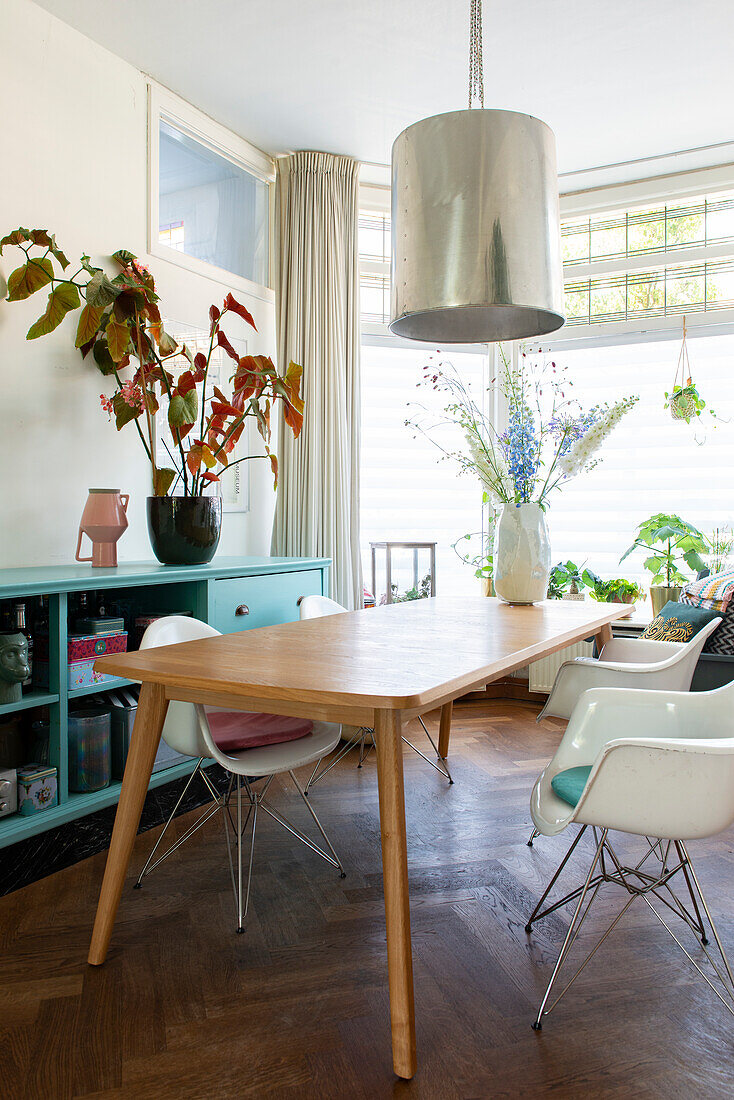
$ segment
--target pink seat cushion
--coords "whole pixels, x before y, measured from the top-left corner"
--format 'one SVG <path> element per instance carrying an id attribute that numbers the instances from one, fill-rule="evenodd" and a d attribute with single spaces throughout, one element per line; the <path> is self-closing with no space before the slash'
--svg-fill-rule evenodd
<path id="1" fill-rule="evenodd" d="M 223 752 L 228 753 L 291 741 L 308 736 L 313 731 L 313 722 L 303 719 L 272 714 L 235 711 L 219 711 L 205 708 L 213 740 Z"/>

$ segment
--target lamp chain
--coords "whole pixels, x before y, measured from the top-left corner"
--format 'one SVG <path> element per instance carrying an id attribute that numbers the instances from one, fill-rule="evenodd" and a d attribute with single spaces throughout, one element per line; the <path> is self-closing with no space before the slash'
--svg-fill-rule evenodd
<path id="1" fill-rule="evenodd" d="M 479 99 L 479 107 L 484 108 L 483 58 L 482 53 L 482 0 L 470 0 L 470 31 L 469 54 L 469 106 L 471 110 L 475 99 Z"/>

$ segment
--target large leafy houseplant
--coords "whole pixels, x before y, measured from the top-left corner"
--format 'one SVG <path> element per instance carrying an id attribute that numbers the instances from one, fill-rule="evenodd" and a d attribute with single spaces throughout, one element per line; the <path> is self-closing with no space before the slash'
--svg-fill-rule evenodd
<path id="1" fill-rule="evenodd" d="M 113 278 L 83 255 L 75 272 L 68 276 L 69 260 L 46 229 L 18 229 L 0 239 L 0 256 L 7 245 L 17 247 L 25 255 L 22 265 L 9 274 L 7 302 L 21 301 L 43 289 L 49 290 L 45 313 L 28 329 L 28 341 L 55 331 L 67 315 L 80 309 L 74 342 L 84 359 L 90 355 L 101 375 L 114 377 L 116 388 L 111 398 L 100 395 L 102 407 L 114 419 L 118 431 L 133 423 L 151 466 L 154 495 L 163 497 L 177 489 L 189 497 L 201 495 L 227 468 L 255 456 L 229 460 L 250 416 L 254 417 L 277 484 L 277 459 L 270 449 L 272 408 L 281 400 L 285 420 L 296 437 L 303 423 L 303 402 L 300 395 L 301 367 L 291 362 L 285 374 L 279 374 L 269 356 L 238 356 L 221 325 L 227 313 L 236 314 L 257 332 L 255 322 L 248 310 L 229 293 L 220 307 L 210 307 L 208 351 L 195 354 L 164 331 L 153 275 L 133 253 L 122 249 L 111 257 L 120 270 Z M 231 393 L 227 396 L 218 386 L 208 393 L 207 383 L 213 355 L 220 349 L 232 360 Z M 155 419 L 163 401 L 167 402 L 167 418 L 174 444 L 174 453 L 167 447 L 171 465 L 157 465 Z M 189 364 L 174 376 L 171 359 L 183 357 Z"/>
<path id="2" fill-rule="evenodd" d="M 643 566 L 653 574 L 651 584 L 669 587 L 682 586 L 692 579 L 681 571 L 681 563 L 685 563 L 695 574 L 706 566 L 701 554 L 707 551 L 706 539 L 698 529 L 675 514 L 657 513 L 638 525 L 636 539 L 621 558 L 620 563 L 636 550 L 645 550 L 650 552 Z"/>
<path id="3" fill-rule="evenodd" d="M 656 616 L 668 600 L 677 600 L 681 589 L 691 578 L 683 572 L 681 566 L 685 565 L 695 574 L 706 566 L 701 555 L 707 551 L 707 543 L 703 533 L 676 514 L 657 513 L 638 525 L 636 539 L 621 558 L 620 563 L 636 550 L 649 551 L 643 565 L 652 575 L 650 592 L 653 611 Z"/>

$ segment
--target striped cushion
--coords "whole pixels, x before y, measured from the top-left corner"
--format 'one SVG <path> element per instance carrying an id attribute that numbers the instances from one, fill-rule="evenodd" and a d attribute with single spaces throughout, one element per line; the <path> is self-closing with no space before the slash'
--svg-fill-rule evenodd
<path id="1" fill-rule="evenodd" d="M 681 602 L 697 607 L 709 609 L 722 612 L 726 611 L 734 595 L 734 570 L 728 570 L 689 583 L 685 587 L 681 596 Z"/>

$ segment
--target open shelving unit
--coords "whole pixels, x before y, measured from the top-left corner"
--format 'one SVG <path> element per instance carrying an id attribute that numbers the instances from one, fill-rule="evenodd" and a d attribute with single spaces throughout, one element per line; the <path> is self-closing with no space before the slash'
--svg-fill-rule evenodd
<path id="1" fill-rule="evenodd" d="M 251 558 L 222 558 L 207 566 L 167 567 L 152 563 L 126 564 L 110 569 L 94 569 L 86 565 L 0 570 L 0 600 L 26 599 L 43 595 L 49 599 L 49 689 L 25 693 L 20 701 L 0 706 L 0 719 L 21 712 L 32 722 L 34 709 L 49 708 L 49 764 L 57 767 L 59 804 L 26 818 L 17 813 L 0 818 L 0 848 L 117 802 L 121 785 L 119 780 L 96 792 L 78 793 L 68 790 L 68 714 L 75 701 L 129 685 L 131 681 L 117 677 L 84 687 L 68 688 L 69 594 L 84 591 L 108 592 L 111 598 L 127 600 L 133 616 L 144 612 L 186 610 L 225 633 L 297 619 L 299 598 L 305 594 L 328 594 L 329 559 Z M 196 761 L 186 759 L 154 772 L 149 785 L 154 788 L 190 773 Z"/>

